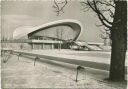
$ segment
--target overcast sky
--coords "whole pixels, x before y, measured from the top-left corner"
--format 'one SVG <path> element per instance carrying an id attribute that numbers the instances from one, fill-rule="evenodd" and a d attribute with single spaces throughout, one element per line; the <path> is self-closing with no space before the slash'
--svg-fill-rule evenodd
<path id="1" fill-rule="evenodd" d="M 67 6 L 64 9 L 64 13 L 59 16 L 56 15 L 52 6 L 53 5 L 53 1 L 47 0 L 49 1 L 2 1 L 2 35 L 4 35 L 8 37 L 12 37 L 13 32 L 17 27 L 26 26 L 36 26 L 53 21 L 59 20 L 62 19 L 74 19 L 79 20 L 82 24 L 84 28 L 83 32 L 82 33 L 79 38 L 79 40 L 84 40 L 90 42 L 102 42 L 101 38 L 99 37 L 100 31 L 100 30 L 104 28 L 98 27 L 97 28 L 95 24 L 100 24 L 98 18 L 97 20 L 97 16 L 91 11 L 84 12 L 82 9 L 83 8 L 80 3 L 76 0 L 77 1 L 72 1 L 68 2 Z"/>

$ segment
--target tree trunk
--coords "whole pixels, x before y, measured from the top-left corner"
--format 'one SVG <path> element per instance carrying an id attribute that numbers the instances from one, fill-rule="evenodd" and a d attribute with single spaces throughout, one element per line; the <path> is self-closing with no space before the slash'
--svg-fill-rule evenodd
<path id="1" fill-rule="evenodd" d="M 113 81 L 120 81 L 125 80 L 125 59 L 127 47 L 127 2 L 125 1 L 119 1 L 121 0 L 117 1 L 117 0 L 115 2 L 115 14 L 113 23 L 112 28 L 111 34 L 112 38 L 111 36 L 112 42 L 112 46 L 111 61 L 110 70 L 109 79 Z"/>

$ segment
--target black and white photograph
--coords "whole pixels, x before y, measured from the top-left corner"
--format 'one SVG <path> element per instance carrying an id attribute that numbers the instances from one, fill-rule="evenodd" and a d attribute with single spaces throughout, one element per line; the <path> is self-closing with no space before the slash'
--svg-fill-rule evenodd
<path id="1" fill-rule="evenodd" d="M 127 75 L 128 57 L 128 53 L 127 49 L 128 45 L 127 16 L 127 0 L 1 0 L 0 4 L 1 22 L 0 26 L 1 28 L 0 32 L 1 48 L 1 80 L 0 85 L 1 89 L 127 89 L 127 81 L 128 73 Z"/>

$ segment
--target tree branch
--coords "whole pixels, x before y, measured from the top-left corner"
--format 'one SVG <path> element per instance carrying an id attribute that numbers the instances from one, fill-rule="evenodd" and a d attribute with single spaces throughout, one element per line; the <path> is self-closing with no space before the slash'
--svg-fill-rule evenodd
<path id="1" fill-rule="evenodd" d="M 54 1 L 55 6 L 54 4 L 53 7 L 54 8 L 56 9 L 57 17 L 60 13 L 61 12 L 65 13 L 64 12 L 63 10 L 67 3 L 67 0 L 63 1 L 64 2 L 59 2 L 55 0 Z M 60 6 L 59 7 L 59 5 L 60 5 Z"/>
<path id="2" fill-rule="evenodd" d="M 97 7 L 96 2 L 93 0 L 94 6 L 95 9 L 97 14 L 101 15 L 101 18 L 109 24 L 110 24 L 111 26 L 112 22 L 108 21 L 106 18 Z"/>
<path id="3" fill-rule="evenodd" d="M 104 0 L 104 2 L 100 1 L 97 0 L 97 3 L 99 3 L 103 5 L 103 4 L 107 6 L 113 6 L 111 7 L 115 8 L 115 5 L 108 2 Z"/>
<path id="4" fill-rule="evenodd" d="M 112 27 L 104 22 L 104 19 L 103 14 L 102 16 L 98 9 L 94 0 L 93 0 L 93 4 L 91 4 L 88 0 L 87 3 L 94 12 L 96 12 L 97 15 L 102 24 L 108 28 L 110 28 Z"/>

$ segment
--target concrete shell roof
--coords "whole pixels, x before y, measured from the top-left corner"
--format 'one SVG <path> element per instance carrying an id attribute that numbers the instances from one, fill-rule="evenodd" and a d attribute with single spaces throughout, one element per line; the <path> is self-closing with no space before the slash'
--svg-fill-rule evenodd
<path id="1" fill-rule="evenodd" d="M 73 39 L 76 40 L 77 39 L 81 32 L 83 28 L 82 24 L 77 20 L 71 19 L 65 19 L 63 20 L 54 21 L 49 23 L 48 23 L 38 26 L 33 27 L 31 26 L 27 26 L 16 28 L 16 29 L 13 33 L 13 38 L 16 39 L 20 39 L 20 38 L 25 36 L 28 35 L 28 34 L 36 31 L 44 28 L 49 27 L 60 25 L 64 25 L 62 24 L 67 25 L 68 25 L 72 27 L 72 29 L 77 31 L 77 34 L 75 38 Z"/>

